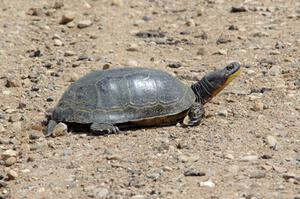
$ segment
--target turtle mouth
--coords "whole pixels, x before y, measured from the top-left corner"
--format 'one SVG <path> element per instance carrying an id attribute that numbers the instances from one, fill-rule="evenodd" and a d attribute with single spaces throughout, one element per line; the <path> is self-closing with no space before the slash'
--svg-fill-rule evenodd
<path id="1" fill-rule="evenodd" d="M 227 85 L 241 73 L 240 67 L 241 68 L 239 63 L 235 62 L 234 62 L 230 64 L 225 68 L 227 75 L 228 73 L 228 76 L 225 82 L 225 85 Z"/>
<path id="2" fill-rule="evenodd" d="M 222 70 L 225 70 L 225 74 L 224 77 L 227 77 L 224 83 L 218 88 L 213 92 L 212 96 L 215 96 L 221 91 L 234 79 L 239 75 L 241 71 L 240 70 L 240 64 L 236 62 L 233 62 L 231 63 Z"/>

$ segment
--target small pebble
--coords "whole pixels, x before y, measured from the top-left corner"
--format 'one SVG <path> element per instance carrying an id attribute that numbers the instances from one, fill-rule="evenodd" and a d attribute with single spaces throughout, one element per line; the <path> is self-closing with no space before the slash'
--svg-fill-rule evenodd
<path id="1" fill-rule="evenodd" d="M 148 197 L 144 195 L 135 195 L 130 198 L 131 199 L 145 199 Z"/>
<path id="2" fill-rule="evenodd" d="M 63 7 L 64 5 L 63 1 L 55 1 L 53 8 L 55 9 L 59 9 Z"/>
<path id="3" fill-rule="evenodd" d="M 218 115 L 225 117 L 229 116 L 228 115 L 228 111 L 225 109 L 221 109 L 220 111 L 219 109 Z"/>
<path id="4" fill-rule="evenodd" d="M 5 166 L 9 167 L 10 166 L 11 166 L 17 162 L 17 161 L 16 157 L 10 157 L 6 159 L 5 160 Z"/>
<path id="5" fill-rule="evenodd" d="M 69 22 L 73 21 L 75 17 L 74 13 L 69 12 L 65 12 L 67 13 L 63 14 L 61 19 L 59 23 L 64 25 L 69 23 Z"/>
<path id="6" fill-rule="evenodd" d="M 62 46 L 63 44 L 63 42 L 62 41 L 58 39 L 54 39 L 53 42 L 54 40 L 54 46 Z"/>
<path id="7" fill-rule="evenodd" d="M 86 28 L 92 25 L 92 21 L 90 20 L 81 20 L 83 21 L 79 21 L 77 25 L 78 28 L 81 29 Z"/>
<path id="8" fill-rule="evenodd" d="M 274 65 L 268 70 L 270 71 L 268 71 L 270 75 L 275 76 L 277 76 L 281 74 L 281 70 L 282 70 L 280 66 L 278 65 Z"/>
<path id="9" fill-rule="evenodd" d="M 54 127 L 52 135 L 54 137 L 63 136 L 67 134 L 67 131 L 68 129 L 66 124 L 59 122 L 61 123 L 59 123 Z"/>
<path id="10" fill-rule="evenodd" d="M 232 6 L 231 11 L 231 13 L 246 12 L 247 12 L 247 8 L 246 7 L 242 5 L 237 5 L 239 6 Z"/>
<path id="11" fill-rule="evenodd" d="M 184 172 L 184 176 L 205 176 L 206 175 L 205 172 L 199 171 L 195 168 L 189 168 L 185 171 Z"/>
<path id="12" fill-rule="evenodd" d="M 4 151 L 2 154 L 2 159 L 6 159 L 10 157 L 16 157 L 18 153 L 17 152 L 17 151 L 9 149 L 9 150 Z"/>
<path id="13" fill-rule="evenodd" d="M 38 132 L 31 132 L 29 135 L 29 139 L 34 140 L 41 138 L 40 137 L 40 136 Z"/>
<path id="14" fill-rule="evenodd" d="M 192 19 L 190 19 L 186 21 L 185 24 L 186 26 L 193 27 L 195 26 L 195 21 Z"/>
<path id="15" fill-rule="evenodd" d="M 111 0 L 111 5 L 114 6 L 122 7 L 124 4 L 123 0 Z"/>
<path id="16" fill-rule="evenodd" d="M 138 66 L 138 62 L 134 60 L 129 60 L 126 65 L 129 66 Z"/>
<path id="17" fill-rule="evenodd" d="M 0 125 L 0 133 L 1 133 L 5 132 L 5 128 L 1 123 Z"/>
<path id="18" fill-rule="evenodd" d="M 138 51 L 138 45 L 136 44 L 130 44 L 130 46 L 125 50 L 130 51 L 134 52 L 132 51 Z"/>
<path id="19" fill-rule="evenodd" d="M 20 85 L 20 80 L 15 76 L 9 76 L 11 77 L 7 77 L 7 78 L 5 86 L 9 88 L 12 87 L 19 87 Z"/>
<path id="20" fill-rule="evenodd" d="M 275 137 L 270 135 L 268 135 L 265 139 L 265 141 L 270 147 L 271 148 L 275 150 L 277 147 L 277 141 Z"/>
<path id="21" fill-rule="evenodd" d="M 249 162 L 258 160 L 258 156 L 254 155 L 247 155 L 249 156 L 245 156 L 240 159 L 240 161 L 245 162 Z"/>
<path id="22" fill-rule="evenodd" d="M 198 49 L 197 54 L 198 55 L 199 55 L 203 56 L 207 54 L 207 52 L 205 48 L 202 47 Z"/>
<path id="23" fill-rule="evenodd" d="M 230 35 L 227 35 L 221 34 L 218 39 L 216 43 L 219 45 L 220 44 L 224 44 L 228 43 L 232 41 L 229 36 Z"/>
<path id="24" fill-rule="evenodd" d="M 197 162 L 200 158 L 200 156 L 196 155 L 180 155 L 179 157 L 178 155 L 178 160 L 184 163 L 187 162 Z"/>
<path id="25" fill-rule="evenodd" d="M 210 179 L 206 181 L 202 181 L 198 184 L 202 187 L 206 187 L 213 188 L 215 187 L 215 183 Z"/>
<path id="26" fill-rule="evenodd" d="M 9 180 L 14 180 L 18 178 L 18 173 L 16 171 L 12 170 L 10 170 L 7 174 L 8 181 Z"/>
<path id="27" fill-rule="evenodd" d="M 157 180 L 161 175 L 161 173 L 157 172 L 151 172 L 153 173 L 148 173 L 146 176 L 151 179 Z"/>
<path id="28" fill-rule="evenodd" d="M 65 51 L 64 56 L 67 57 L 76 55 L 77 54 L 73 51 L 67 50 L 69 51 Z"/>
<path id="29" fill-rule="evenodd" d="M 266 172 L 262 171 L 255 171 L 250 173 L 250 178 L 262 178 L 266 177 Z"/>
<path id="30" fill-rule="evenodd" d="M 258 111 L 262 111 L 264 108 L 264 106 L 263 102 L 259 101 L 261 100 L 256 100 L 254 103 L 253 108 L 252 106 L 252 110 L 258 112 Z"/>

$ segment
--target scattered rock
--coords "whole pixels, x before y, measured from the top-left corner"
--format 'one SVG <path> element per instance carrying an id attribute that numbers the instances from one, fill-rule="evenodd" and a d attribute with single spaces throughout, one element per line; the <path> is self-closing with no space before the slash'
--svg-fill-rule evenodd
<path id="1" fill-rule="evenodd" d="M 12 87 L 19 87 L 20 85 L 20 80 L 14 75 L 7 77 L 6 83 L 5 86 L 9 88 Z"/>
<path id="2" fill-rule="evenodd" d="M 255 32 L 253 35 L 253 37 L 269 37 L 269 33 L 261 31 L 257 31 L 259 32 Z"/>
<path id="3" fill-rule="evenodd" d="M 146 175 L 146 176 L 151 179 L 156 180 L 159 178 L 160 178 L 161 174 L 162 176 L 161 172 L 151 172 Z"/>
<path id="4" fill-rule="evenodd" d="M 230 25 L 228 28 L 228 30 L 239 30 L 238 26 L 234 25 Z"/>
<path id="5" fill-rule="evenodd" d="M 266 176 L 266 172 L 258 170 L 258 171 L 251 172 L 250 174 L 250 178 L 265 178 Z"/>
<path id="6" fill-rule="evenodd" d="M 183 64 L 177 61 L 173 62 L 172 62 L 168 64 L 168 67 L 173 68 L 180 68 L 182 65 Z"/>
<path id="7" fill-rule="evenodd" d="M 10 157 L 6 159 L 5 160 L 5 166 L 9 167 L 10 166 L 11 166 L 17 162 L 17 161 L 16 157 Z"/>
<path id="8" fill-rule="evenodd" d="M 276 172 L 281 173 L 286 173 L 288 170 L 284 167 L 273 165 L 272 166 L 272 167 Z"/>
<path id="9" fill-rule="evenodd" d="M 38 131 L 34 132 L 31 132 L 29 135 L 29 139 L 34 140 L 38 139 L 42 136 L 40 136 Z"/>
<path id="10" fill-rule="evenodd" d="M 269 74 L 273 76 L 277 76 L 281 74 L 281 70 L 282 70 L 280 66 L 276 65 L 272 66 L 269 70 Z"/>
<path id="11" fill-rule="evenodd" d="M 78 28 L 81 29 L 86 28 L 92 25 L 92 21 L 90 20 L 81 20 L 83 21 L 79 21 L 77 25 Z"/>
<path id="12" fill-rule="evenodd" d="M 66 124 L 59 122 L 61 123 L 59 123 L 54 127 L 52 135 L 54 137 L 63 136 L 67 134 L 67 131 L 68 129 Z"/>
<path id="13" fill-rule="evenodd" d="M 199 155 L 195 155 L 191 154 L 192 155 L 180 155 L 178 156 L 178 160 L 185 163 L 186 162 L 196 162 L 200 159 Z"/>
<path id="14" fill-rule="evenodd" d="M 264 105 L 262 101 L 258 100 L 255 100 L 254 103 L 253 107 L 251 109 L 254 111 L 259 112 L 257 111 L 262 111 L 264 109 Z"/>
<path id="15" fill-rule="evenodd" d="M 284 173 L 282 177 L 286 180 L 288 180 L 292 178 L 294 179 L 297 178 L 296 174 L 292 173 L 286 173 L 285 175 Z"/>
<path id="16" fill-rule="evenodd" d="M 67 24 L 72 21 L 73 21 L 75 17 L 74 13 L 70 12 L 65 12 L 67 13 L 63 14 L 59 23 L 63 25 Z"/>
<path id="17" fill-rule="evenodd" d="M 13 170 L 9 170 L 9 173 L 8 171 L 7 176 L 8 180 L 16 180 L 18 177 L 18 173 L 17 172 Z"/>
<path id="18" fill-rule="evenodd" d="M 145 199 L 148 197 L 144 195 L 135 195 L 130 198 L 132 199 Z"/>
<path id="19" fill-rule="evenodd" d="M 271 148 L 275 150 L 276 150 L 277 146 L 277 141 L 275 137 L 270 135 L 268 135 L 265 139 L 266 144 Z"/>
<path id="20" fill-rule="evenodd" d="M 300 199 L 300 194 L 295 196 L 294 195 L 294 199 Z"/>
<path id="21" fill-rule="evenodd" d="M 62 41 L 58 39 L 54 39 L 53 42 L 54 40 L 54 46 L 62 46 L 63 44 L 63 42 Z"/>
<path id="22" fill-rule="evenodd" d="M 198 184 L 202 187 L 214 188 L 215 187 L 215 183 L 210 179 L 206 181 L 202 181 Z"/>
<path id="23" fill-rule="evenodd" d="M 22 119 L 22 115 L 18 113 L 13 113 L 15 114 L 11 114 L 9 117 L 8 121 L 11 122 L 15 122 L 23 120 Z"/>
<path id="24" fill-rule="evenodd" d="M 133 51 L 131 52 L 138 51 L 138 45 L 136 44 L 130 44 L 130 46 L 125 50 L 129 51 Z"/>
<path id="25" fill-rule="evenodd" d="M 236 6 L 232 6 L 231 11 L 231 13 L 246 12 L 247 12 L 247 8 L 243 5 L 240 5 Z"/>
<path id="26" fill-rule="evenodd" d="M 0 133 L 6 132 L 5 131 L 6 129 L 5 128 L 1 123 L 0 126 Z"/>
<path id="27" fill-rule="evenodd" d="M 207 54 L 207 52 L 205 48 L 202 47 L 198 49 L 197 54 L 198 55 L 199 55 L 203 56 Z"/>
<path id="28" fill-rule="evenodd" d="M 220 111 L 219 109 L 218 115 L 225 117 L 229 116 L 228 115 L 228 111 L 225 109 L 221 109 Z"/>
<path id="29" fill-rule="evenodd" d="M 115 154 L 110 154 L 106 156 L 106 159 L 109 160 L 122 160 L 122 156 L 119 154 L 113 153 Z"/>
<path id="30" fill-rule="evenodd" d="M 16 157 L 18 155 L 17 151 L 9 149 L 9 150 L 4 151 L 2 154 L 2 159 L 4 159 L 4 160 L 10 157 Z"/>
<path id="31" fill-rule="evenodd" d="M 190 19 L 186 21 L 185 24 L 186 26 L 193 27 L 195 26 L 195 21 L 192 19 Z"/>
<path id="32" fill-rule="evenodd" d="M 129 60 L 126 65 L 129 66 L 138 66 L 138 62 L 134 60 Z"/>
<path id="33" fill-rule="evenodd" d="M 227 171 L 234 175 L 237 175 L 239 173 L 240 169 L 241 168 L 237 165 L 229 165 L 227 169 Z"/>
<path id="34" fill-rule="evenodd" d="M 107 198 L 108 194 L 109 194 L 109 190 L 105 188 L 99 187 L 97 187 L 93 185 L 90 186 L 84 188 L 85 193 L 86 191 L 87 196 L 92 198 L 103 199 Z"/>
<path id="35" fill-rule="evenodd" d="M 195 168 L 189 168 L 185 171 L 184 172 L 184 176 L 205 176 L 206 175 L 205 172 L 200 171 Z"/>
<path id="36" fill-rule="evenodd" d="M 137 37 L 144 38 L 162 38 L 166 36 L 166 33 L 164 32 L 153 30 L 149 30 L 151 31 L 146 31 L 138 32 L 135 34 Z"/>
<path id="37" fill-rule="evenodd" d="M 258 160 L 258 156 L 254 155 L 247 155 L 249 156 L 244 156 L 239 160 L 242 162 L 248 162 L 257 161 Z"/>
<path id="38" fill-rule="evenodd" d="M 30 8 L 27 12 L 28 15 L 35 16 L 42 16 L 44 13 L 42 9 L 40 8 Z"/>
<path id="39" fill-rule="evenodd" d="M 36 143 L 32 145 L 30 145 L 30 151 L 40 151 L 46 147 L 47 147 L 47 143 L 45 142 L 40 142 Z"/>
<path id="40" fill-rule="evenodd" d="M 204 31 L 201 32 L 201 33 L 195 36 L 195 38 L 200 38 L 204 40 L 207 40 L 208 38 L 208 33 Z"/>
<path id="41" fill-rule="evenodd" d="M 122 7 L 124 4 L 123 0 L 111 0 L 111 5 L 114 6 Z"/>
<path id="42" fill-rule="evenodd" d="M 65 51 L 64 56 L 67 57 L 76 55 L 77 54 L 73 51 L 69 50 L 67 51 Z"/>
<path id="43" fill-rule="evenodd" d="M 219 49 L 219 50 L 213 53 L 213 55 L 227 55 L 227 50 L 223 49 Z"/>
<path id="44" fill-rule="evenodd" d="M 221 34 L 218 39 L 216 43 L 217 45 L 221 44 L 225 44 L 231 42 L 232 41 L 229 36 L 230 35 L 227 35 Z"/>
<path id="45" fill-rule="evenodd" d="M 59 9 L 63 7 L 64 5 L 63 1 L 56 1 L 54 4 L 53 8 L 55 9 Z"/>
<path id="46" fill-rule="evenodd" d="M 5 187 L 7 186 L 7 182 L 3 181 L 5 180 L 0 180 L 0 188 Z M 4 197 L 3 199 L 5 199 Z"/>

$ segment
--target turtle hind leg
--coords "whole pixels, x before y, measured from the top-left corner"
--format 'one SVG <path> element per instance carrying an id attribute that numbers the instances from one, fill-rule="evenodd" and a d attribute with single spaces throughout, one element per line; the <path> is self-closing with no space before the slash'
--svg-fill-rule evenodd
<path id="1" fill-rule="evenodd" d="M 57 124 L 57 122 L 53 120 L 49 120 L 48 123 L 45 135 L 47 137 L 51 136 L 55 127 Z"/>
<path id="2" fill-rule="evenodd" d="M 93 123 L 92 125 L 91 123 L 90 129 L 93 134 L 98 135 L 103 135 L 117 133 L 119 132 L 119 128 L 118 127 L 113 125 L 114 124 L 102 123 Z"/>
<path id="3" fill-rule="evenodd" d="M 194 126 L 199 125 L 201 121 L 204 116 L 205 112 L 203 105 L 200 103 L 194 103 L 191 107 L 189 111 L 187 116 L 184 118 L 183 122 L 183 126 L 185 127 L 190 126 Z"/>

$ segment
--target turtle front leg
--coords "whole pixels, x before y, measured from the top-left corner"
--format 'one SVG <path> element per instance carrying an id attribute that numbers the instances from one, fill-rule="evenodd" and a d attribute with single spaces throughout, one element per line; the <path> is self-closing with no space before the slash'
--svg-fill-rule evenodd
<path id="1" fill-rule="evenodd" d="M 45 135 L 47 137 L 51 136 L 55 127 L 57 124 L 57 122 L 53 120 L 49 120 L 48 122 L 47 129 Z"/>
<path id="2" fill-rule="evenodd" d="M 93 123 L 90 127 L 91 132 L 96 135 L 101 135 L 117 133 L 119 132 L 119 128 L 118 127 L 111 124 L 105 123 Z"/>
<path id="3" fill-rule="evenodd" d="M 194 103 L 191 107 L 189 111 L 187 116 L 184 118 L 183 122 L 183 126 L 185 127 L 190 126 L 194 126 L 199 125 L 201 121 L 204 116 L 205 112 L 203 105 L 200 103 Z"/>

